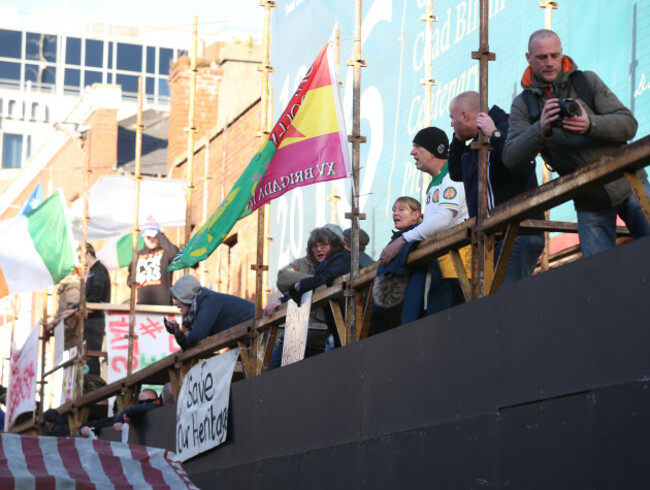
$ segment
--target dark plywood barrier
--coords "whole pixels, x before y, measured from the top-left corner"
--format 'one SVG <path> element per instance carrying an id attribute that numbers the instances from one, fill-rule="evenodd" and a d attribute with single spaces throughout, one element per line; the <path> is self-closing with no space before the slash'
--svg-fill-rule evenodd
<path id="1" fill-rule="evenodd" d="M 524 488 L 529 489 L 650 488 L 647 466 L 650 459 L 650 330 L 646 314 L 650 298 L 650 239 L 644 239 L 514 284 L 504 285 L 498 293 L 366 340 L 232 385 L 229 436 L 225 444 L 184 463 L 192 478 L 201 487 L 261 489 L 284 488 Z M 152 413 L 152 427 L 174 424 L 172 411 Z"/>

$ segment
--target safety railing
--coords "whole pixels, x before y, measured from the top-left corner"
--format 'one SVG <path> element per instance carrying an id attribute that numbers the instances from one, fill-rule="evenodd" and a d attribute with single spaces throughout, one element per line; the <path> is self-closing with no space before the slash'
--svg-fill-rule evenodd
<path id="1" fill-rule="evenodd" d="M 650 135 L 610 155 L 606 156 L 566 176 L 560 177 L 494 208 L 479 229 L 476 219 L 471 219 L 453 228 L 446 230 L 423 242 L 408 256 L 407 265 L 413 265 L 448 253 L 457 254 L 459 249 L 469 244 L 476 246 L 477 233 L 504 233 L 504 245 L 500 256 L 495 262 L 493 279 L 487 290 L 490 294 L 498 290 L 502 276 L 499 271 L 504 269 L 517 232 L 520 228 L 533 228 L 553 231 L 576 232 L 576 225 L 572 223 L 529 220 L 533 216 L 570 200 L 582 192 L 624 176 L 628 179 L 646 217 L 650 223 L 650 202 L 635 172 L 650 163 Z M 216 353 L 220 349 L 238 345 L 243 349 L 242 362 L 247 376 L 257 375 L 266 370 L 279 325 L 285 322 L 287 305 L 283 305 L 270 316 L 257 321 L 248 321 L 205 339 L 187 350 L 177 352 L 129 376 L 80 396 L 58 409 L 60 413 L 69 415 L 74 427 L 78 427 L 88 414 L 90 406 L 117 394 L 127 406 L 136 399 L 141 386 L 145 384 L 159 385 L 171 381 L 173 391 L 177 396 L 184 376 L 193 364 Z M 377 268 L 375 264 L 361 270 L 357 278 L 351 279 L 349 274 L 338 279 L 330 286 L 323 286 L 314 291 L 312 305 L 331 308 L 343 346 L 361 339 L 366 335 L 370 316 L 371 287 Z M 346 318 L 337 301 L 342 296 L 355 302 L 357 332 L 350 332 L 350 319 Z M 459 277 L 467 299 L 478 297 L 470 281 L 457 259 Z M 247 352 L 249 340 L 256 336 L 261 337 L 266 346 L 262 356 L 252 356 Z M 36 430 L 33 421 L 13 428 L 11 432 L 28 432 Z M 558 255 L 560 262 L 576 255 L 578 251 L 574 248 Z M 113 308 L 105 305 L 88 303 L 88 310 Z M 620 235 L 626 235 L 626 228 L 618 227 Z"/>

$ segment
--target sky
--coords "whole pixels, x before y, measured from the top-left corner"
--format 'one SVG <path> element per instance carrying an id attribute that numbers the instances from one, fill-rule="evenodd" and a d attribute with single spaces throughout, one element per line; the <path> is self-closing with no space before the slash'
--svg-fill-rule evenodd
<path id="1" fill-rule="evenodd" d="M 199 33 L 226 34 L 230 32 L 250 34 L 257 38 L 261 37 L 264 8 L 258 5 L 258 0 L 189 0 L 181 1 L 159 0 L 2 0 L 2 6 L 18 8 L 19 17 L 23 19 L 32 9 L 93 15 L 115 19 L 131 20 L 177 30 L 191 29 L 194 14 L 197 18 Z"/>

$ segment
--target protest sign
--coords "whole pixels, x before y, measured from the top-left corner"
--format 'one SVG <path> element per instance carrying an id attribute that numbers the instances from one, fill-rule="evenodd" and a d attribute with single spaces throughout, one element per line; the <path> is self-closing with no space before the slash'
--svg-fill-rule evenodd
<path id="1" fill-rule="evenodd" d="M 137 336 L 133 344 L 133 356 L 132 371 L 136 372 L 180 349 L 177 344 L 174 337 L 164 329 L 163 318 L 180 320 L 180 315 L 156 313 L 142 313 L 136 312 L 135 317 L 134 332 Z M 125 377 L 127 373 L 127 364 L 129 321 L 129 312 L 109 311 L 106 317 L 106 336 L 108 360 L 108 382 L 111 383 Z"/>
<path id="2" fill-rule="evenodd" d="M 76 377 L 77 369 L 77 363 L 64 367 L 62 381 L 62 389 L 59 406 L 70 402 L 76 398 L 77 376 Z M 65 360 L 76 358 L 77 354 L 77 347 L 72 347 L 64 356 Z"/>
<path id="3" fill-rule="evenodd" d="M 282 359 L 282 366 L 304 359 L 307 340 L 312 297 L 312 291 L 302 294 L 300 307 L 295 301 L 290 300 L 287 308 L 286 323 Z"/>
<path id="4" fill-rule="evenodd" d="M 40 324 L 37 324 L 32 330 L 21 350 L 16 350 L 12 353 L 10 386 L 7 398 L 7 410 L 5 427 L 8 428 L 12 426 L 19 414 L 26 412 L 31 412 L 35 410 L 36 376 L 37 371 L 38 355 L 38 344 Z"/>
<path id="5" fill-rule="evenodd" d="M 64 321 L 60 320 L 54 329 L 54 366 L 58 366 L 63 360 L 63 356 L 65 339 L 65 330 Z"/>
<path id="6" fill-rule="evenodd" d="M 235 365 L 239 355 L 239 348 L 235 348 L 223 354 L 217 355 L 198 364 L 189 371 L 183 380 L 177 404 L 176 447 L 176 454 L 183 461 L 221 444 L 226 439 L 227 429 L 228 409 L 230 385 Z"/>

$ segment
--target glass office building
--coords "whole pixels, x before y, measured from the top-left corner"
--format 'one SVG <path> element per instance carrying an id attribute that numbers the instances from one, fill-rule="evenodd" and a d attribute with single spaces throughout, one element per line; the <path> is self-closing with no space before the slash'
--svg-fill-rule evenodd
<path id="1" fill-rule="evenodd" d="M 16 30 L 0 29 L 0 82 L 3 87 L 19 88 L 30 82 L 32 89 L 53 92 L 61 90 L 67 94 L 79 94 L 80 90 L 95 83 L 121 84 L 125 97 L 136 97 L 139 76 L 145 79 L 145 92 L 148 100 L 155 103 L 167 103 L 169 95 L 167 80 L 172 63 L 184 52 L 170 47 L 155 46 L 61 35 L 47 34 Z"/>
<path id="2" fill-rule="evenodd" d="M 16 30 L 0 28 L 0 143 L 3 169 L 16 168 L 23 166 L 31 150 L 31 131 L 28 123 L 53 124 L 51 96 L 63 96 L 67 99 L 73 99 L 83 93 L 84 88 L 96 83 L 121 85 L 123 99 L 126 103 L 136 100 L 139 76 L 143 78 L 146 103 L 159 109 L 167 107 L 169 103 L 169 89 L 167 81 L 171 66 L 179 56 L 187 52 L 174 47 L 131 40 L 102 39 L 95 35 L 81 36 L 35 32 L 27 29 Z M 17 125 L 16 121 L 22 121 L 22 125 Z"/>

